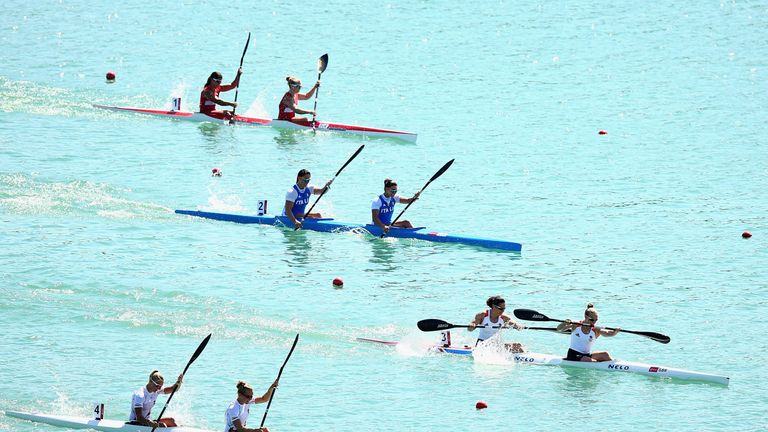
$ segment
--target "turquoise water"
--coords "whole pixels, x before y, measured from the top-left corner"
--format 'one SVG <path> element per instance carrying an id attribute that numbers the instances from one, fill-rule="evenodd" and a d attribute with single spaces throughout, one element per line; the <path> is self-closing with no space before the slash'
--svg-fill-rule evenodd
<path id="1" fill-rule="evenodd" d="M 393 2 L 252 3 L 176 2 L 165 5 L 137 2 L 6 2 L 0 21 L 0 231 L 3 246 L 0 255 L 0 409 L 89 416 L 92 401 L 104 402 L 108 418 L 127 418 L 130 395 L 155 367 L 171 378 L 180 372 L 202 339 L 213 332 L 211 343 L 192 367 L 168 412 L 186 425 L 222 431 L 225 409 L 241 378 L 263 391 L 274 378 L 297 332 L 302 337 L 286 369 L 266 422 L 272 430 L 421 431 L 464 429 L 562 430 L 584 425 L 594 430 L 762 430 L 768 427 L 764 390 L 766 354 L 766 231 L 768 158 L 764 149 L 768 9 L 763 2 L 690 3 L 570 2 L 515 3 Z M 414 323 L 427 317 L 466 324 L 492 294 L 504 295 L 510 308 L 532 308 L 556 318 L 578 318 L 587 302 L 595 302 L 604 325 L 665 333 L 673 340 L 668 346 L 626 333 L 597 343 L 618 358 L 731 376 L 730 387 L 595 372 L 513 365 L 429 355 L 419 348 L 436 336 L 419 332 Z M 350 234 L 335 235 L 205 221 L 174 215 L 176 208 L 253 213 L 260 198 L 277 211 L 299 168 L 310 168 L 317 183 L 332 176 L 361 143 L 367 146 L 317 206 L 324 215 L 364 223 L 385 176 L 399 180 L 401 192 L 410 196 L 449 158 L 457 161 L 405 214 L 412 222 L 442 231 L 522 242 L 521 254 L 398 240 L 380 241 Z M 252 36 L 238 98 L 242 115 L 275 116 L 288 74 L 313 82 L 319 55 L 330 53 L 317 106 L 321 119 L 418 132 L 418 143 L 177 122 L 95 110 L 90 103 L 162 108 L 176 95 L 192 110 L 205 78 L 215 69 L 232 79 L 249 30 Z M 565 353 L 568 338 L 544 332 L 506 334 L 536 352 Z M 1 430 L 38 431 L 55 429 L 0 416 Z M 405 341 L 399 350 L 356 342 L 356 336 Z M 264 406 L 252 409 L 251 426 L 258 426 Z M 116 84 L 103 82 L 107 70 L 117 72 Z M 346 280 L 343 290 L 330 286 L 337 275 Z M 454 340 L 472 341 L 464 331 L 454 331 Z M 210 178 L 211 167 L 221 167 L 224 177 Z M 473 408 L 480 398 L 490 405 L 485 411 Z"/>

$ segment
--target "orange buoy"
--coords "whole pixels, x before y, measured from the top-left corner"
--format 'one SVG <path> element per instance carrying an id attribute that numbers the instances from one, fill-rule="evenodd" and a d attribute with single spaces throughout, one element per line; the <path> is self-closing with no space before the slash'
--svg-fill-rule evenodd
<path id="1" fill-rule="evenodd" d="M 484 409 L 488 407 L 487 403 L 481 400 L 478 400 L 476 404 L 476 409 L 479 410 Z"/>
<path id="2" fill-rule="evenodd" d="M 744 231 L 742 234 L 742 238 L 747 239 L 752 237 L 752 233 L 748 231 Z"/>
<path id="3" fill-rule="evenodd" d="M 110 71 L 109 70 L 106 74 L 106 78 L 107 82 L 114 82 L 116 78 L 116 74 L 114 72 Z"/>
<path id="4" fill-rule="evenodd" d="M 332 282 L 333 286 L 338 288 L 343 287 L 344 281 L 343 283 L 343 279 L 339 277 L 335 277 Z"/>

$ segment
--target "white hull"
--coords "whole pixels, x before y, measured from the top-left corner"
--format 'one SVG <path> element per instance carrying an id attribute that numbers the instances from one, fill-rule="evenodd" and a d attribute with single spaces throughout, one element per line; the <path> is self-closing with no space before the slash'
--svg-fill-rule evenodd
<path id="1" fill-rule="evenodd" d="M 130 425 L 122 421 L 112 420 L 97 420 L 84 417 L 80 417 L 57 415 L 36 414 L 12 411 L 5 411 L 6 416 L 47 424 L 54 426 L 63 427 L 74 429 L 90 429 L 99 431 L 118 432 L 151 432 L 152 428 L 144 426 Z M 157 432 L 213 432 L 206 430 L 181 426 L 180 427 L 158 428 L 154 430 Z"/>
<path id="2" fill-rule="evenodd" d="M 578 368 L 600 370 L 608 372 L 616 372 L 633 373 L 656 377 L 709 382 L 725 385 L 729 385 L 729 377 L 669 367 L 628 361 L 616 360 L 608 362 L 590 362 L 568 361 L 559 356 L 529 352 L 514 354 L 510 353 L 511 359 L 517 363 Z M 435 350 L 443 353 L 467 356 L 472 356 L 472 347 L 448 347 L 434 346 Z"/>
<path id="3" fill-rule="evenodd" d="M 412 142 L 417 141 L 417 134 L 408 132 L 323 121 L 317 121 L 313 126 L 310 122 L 299 123 L 283 120 L 249 117 L 238 115 L 235 118 L 235 124 L 242 126 L 272 127 L 273 128 L 295 130 L 313 130 L 344 133 L 376 138 L 392 138 Z M 96 108 L 117 112 L 127 112 L 188 121 L 230 124 L 230 119 L 213 117 L 199 112 L 175 111 L 148 109 L 132 107 L 123 107 L 94 104 L 92 105 Z"/>

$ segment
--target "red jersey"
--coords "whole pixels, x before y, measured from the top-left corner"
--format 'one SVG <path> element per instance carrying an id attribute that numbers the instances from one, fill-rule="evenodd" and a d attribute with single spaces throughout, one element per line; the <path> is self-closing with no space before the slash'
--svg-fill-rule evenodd
<path id="1" fill-rule="evenodd" d="M 216 103 L 205 98 L 203 93 L 210 90 L 209 86 L 206 85 L 203 89 L 200 96 L 199 111 L 202 113 L 208 113 L 216 110 Z M 217 85 L 213 90 L 214 96 L 217 99 L 221 91 L 221 86 Z"/>
<path id="2" fill-rule="evenodd" d="M 295 116 L 296 113 L 289 106 L 284 103 L 285 99 L 291 97 L 293 98 L 294 106 L 298 106 L 298 94 L 292 95 L 290 91 L 287 91 L 281 100 L 279 105 L 279 109 L 278 120 L 292 120 Z"/>

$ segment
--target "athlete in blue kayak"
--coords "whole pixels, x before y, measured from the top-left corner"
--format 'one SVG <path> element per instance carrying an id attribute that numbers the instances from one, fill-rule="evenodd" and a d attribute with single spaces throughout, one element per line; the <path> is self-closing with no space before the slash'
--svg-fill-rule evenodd
<path id="1" fill-rule="evenodd" d="M 418 199 L 420 192 L 417 192 L 412 198 L 404 198 L 397 194 L 398 190 L 398 186 L 396 181 L 389 179 L 385 179 L 384 184 L 384 193 L 373 200 L 371 208 L 372 212 L 372 222 L 386 233 L 387 233 L 392 226 L 399 228 L 413 228 L 413 225 L 407 220 L 398 221 L 392 224 L 392 214 L 396 203 L 408 204 Z"/>
<path id="2" fill-rule="evenodd" d="M 294 225 L 294 228 L 299 229 L 302 225 L 302 219 L 309 218 L 314 219 L 322 217 L 320 213 L 305 214 L 305 210 L 311 196 L 321 194 L 329 188 L 333 180 L 329 180 L 322 188 L 309 184 L 311 177 L 310 171 L 303 169 L 298 172 L 295 184 L 286 194 L 283 216 L 288 217 Z"/>

